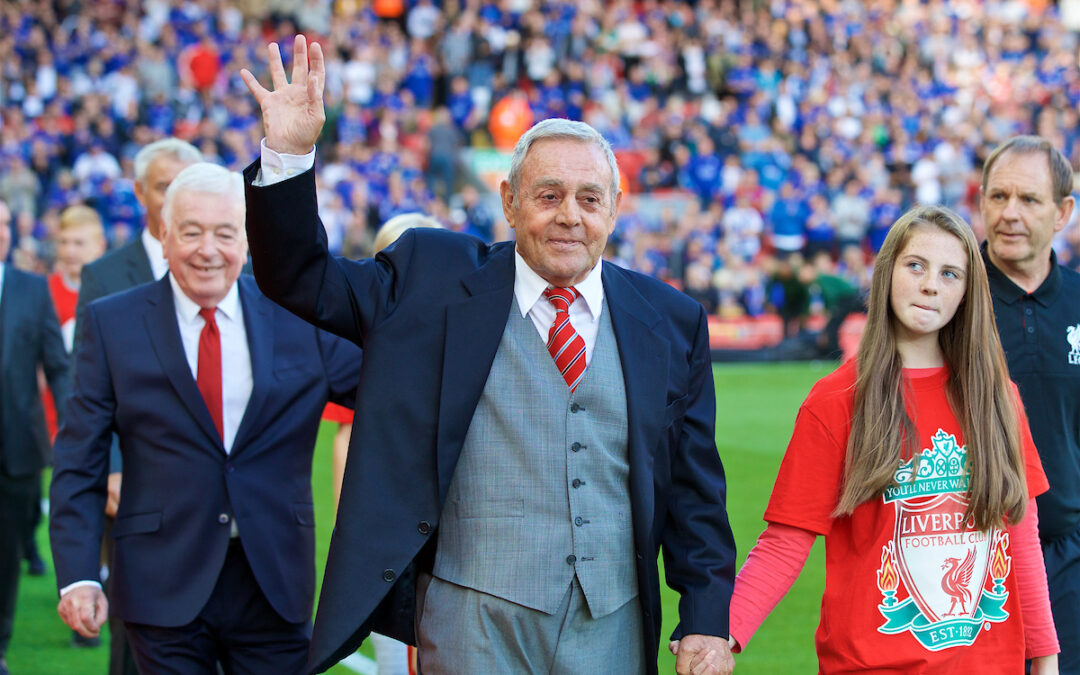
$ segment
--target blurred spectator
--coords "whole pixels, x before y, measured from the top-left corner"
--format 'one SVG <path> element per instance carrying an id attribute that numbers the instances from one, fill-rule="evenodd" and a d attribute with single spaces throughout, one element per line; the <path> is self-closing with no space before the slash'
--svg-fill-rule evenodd
<path id="1" fill-rule="evenodd" d="M 781 185 L 779 195 L 770 211 L 769 223 L 771 231 L 771 244 L 775 250 L 785 253 L 792 253 L 802 250 L 806 244 L 805 227 L 810 215 L 809 205 L 796 192 L 791 182 L 785 182 Z"/>
<path id="2" fill-rule="evenodd" d="M 761 249 L 761 239 L 764 228 L 764 221 L 759 211 L 751 206 L 751 198 L 748 194 L 737 198 L 735 206 L 726 211 L 721 222 L 724 237 L 731 254 L 739 257 L 748 262 L 754 259 Z"/>
<path id="3" fill-rule="evenodd" d="M 25 212 L 35 216 L 38 212 L 38 202 L 43 189 L 38 176 L 19 155 L 15 155 L 10 158 L 9 166 L 0 173 L 0 200 L 6 202 L 11 212 L 17 213 Z"/>
<path id="4" fill-rule="evenodd" d="M 81 194 L 87 198 L 92 198 L 100 195 L 102 186 L 107 180 L 119 178 L 121 174 L 120 164 L 114 156 L 106 150 L 104 140 L 94 136 L 90 142 L 89 150 L 77 157 L 72 169 L 72 173 L 76 180 Z"/>
<path id="5" fill-rule="evenodd" d="M 834 198 L 831 205 L 831 213 L 835 235 L 838 245 L 842 248 L 850 245 L 861 246 L 867 233 L 870 223 L 870 203 L 861 195 L 862 185 L 858 179 L 851 178 L 844 185 L 843 192 Z"/>
<path id="6" fill-rule="evenodd" d="M 795 337 L 803 331 L 810 309 L 810 296 L 809 287 L 801 271 L 804 261 L 800 253 L 776 259 L 775 267 L 769 282 L 769 301 L 780 316 L 783 322 L 785 337 Z"/>
<path id="7" fill-rule="evenodd" d="M 1065 265 L 1077 271 L 1080 271 L 1080 225 L 1074 223 L 1064 230 L 1063 235 L 1064 246 L 1059 254 L 1059 260 Z"/>
<path id="8" fill-rule="evenodd" d="M 84 205 L 75 205 L 67 208 L 60 214 L 58 229 L 56 233 L 56 258 L 52 273 L 48 278 L 49 288 L 60 324 L 66 350 L 72 352 L 75 328 L 75 316 L 83 267 L 104 255 L 106 248 L 105 234 L 101 216 L 93 209 Z M 55 427 L 51 427 L 52 435 L 55 436 Z"/>
<path id="9" fill-rule="evenodd" d="M 433 123 L 429 132 L 429 158 L 426 176 L 428 191 L 446 201 L 455 192 L 459 158 L 463 142 L 462 133 L 454 123 L 447 108 L 439 107 L 434 112 Z"/>

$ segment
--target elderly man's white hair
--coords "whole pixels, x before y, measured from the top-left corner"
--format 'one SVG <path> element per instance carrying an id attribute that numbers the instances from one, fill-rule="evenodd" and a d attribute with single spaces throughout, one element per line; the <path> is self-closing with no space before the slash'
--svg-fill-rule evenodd
<path id="1" fill-rule="evenodd" d="M 185 193 L 195 193 L 222 196 L 228 199 L 230 204 L 237 204 L 243 212 L 245 205 L 244 183 L 241 174 L 209 162 L 198 162 L 183 169 L 173 180 L 166 191 L 162 208 L 162 218 L 167 227 L 172 225 L 174 204 L 179 195 Z"/>
<path id="2" fill-rule="evenodd" d="M 515 146 L 507 179 L 516 206 L 518 202 L 522 166 L 529 150 L 534 143 L 544 139 L 575 140 L 587 143 L 594 143 L 604 154 L 611 172 L 609 199 L 611 212 L 615 211 L 615 197 L 618 192 L 620 177 L 616 159 L 609 142 L 594 128 L 587 123 L 558 118 L 540 121 L 523 134 Z"/>

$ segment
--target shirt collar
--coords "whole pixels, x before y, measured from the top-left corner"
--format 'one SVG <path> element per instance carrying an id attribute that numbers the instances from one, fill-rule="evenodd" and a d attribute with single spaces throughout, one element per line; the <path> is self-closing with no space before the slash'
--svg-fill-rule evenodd
<path id="1" fill-rule="evenodd" d="M 987 271 L 988 280 L 992 295 L 1010 306 L 1028 294 L 1025 290 L 1013 281 L 990 260 L 987 250 L 987 243 L 983 242 L 981 249 L 983 258 Z M 1047 306 L 1055 299 L 1062 285 L 1061 273 L 1057 263 L 1056 252 L 1051 249 L 1050 258 L 1050 271 L 1047 277 L 1042 283 L 1031 295 L 1040 305 Z"/>
<path id="2" fill-rule="evenodd" d="M 534 270 L 530 267 L 515 248 L 515 278 L 514 293 L 523 318 L 541 298 L 543 293 L 551 284 L 545 280 Z M 604 296 L 601 269 L 603 259 L 599 259 L 584 280 L 574 286 L 581 295 L 593 321 L 599 316 Z"/>
<path id="3" fill-rule="evenodd" d="M 185 323 L 192 323 L 202 308 L 185 294 L 173 276 L 169 274 L 169 281 L 172 288 L 176 310 Z M 235 281 L 226 295 L 218 305 L 217 309 L 227 320 L 234 321 L 239 319 L 240 305 L 238 291 L 238 285 Z"/>
<path id="4" fill-rule="evenodd" d="M 153 275 L 155 279 L 160 279 L 168 270 L 168 263 L 164 258 L 163 247 L 160 241 L 153 237 L 148 228 L 144 227 L 140 236 L 143 245 L 148 257 Z"/>

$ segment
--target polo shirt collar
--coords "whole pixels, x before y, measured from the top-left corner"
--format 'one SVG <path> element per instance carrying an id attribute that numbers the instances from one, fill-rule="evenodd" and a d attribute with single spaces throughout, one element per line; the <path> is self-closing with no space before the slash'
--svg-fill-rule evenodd
<path id="1" fill-rule="evenodd" d="M 1026 291 L 1014 282 L 1002 271 L 995 266 L 990 259 L 987 252 L 987 245 L 985 241 L 981 247 L 982 256 L 987 270 L 988 280 L 992 295 L 1006 304 L 1011 305 L 1028 295 Z M 1043 282 L 1030 296 L 1043 307 L 1048 306 L 1055 300 L 1062 285 L 1061 273 L 1057 262 L 1056 253 L 1051 248 L 1050 273 Z"/>

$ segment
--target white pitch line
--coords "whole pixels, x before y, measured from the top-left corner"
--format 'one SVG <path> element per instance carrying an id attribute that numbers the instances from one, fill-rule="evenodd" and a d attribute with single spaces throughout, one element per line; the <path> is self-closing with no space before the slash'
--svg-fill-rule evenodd
<path id="1" fill-rule="evenodd" d="M 359 653 L 353 653 L 339 663 L 352 671 L 366 675 L 377 675 L 378 671 L 377 665 L 375 661 Z"/>

